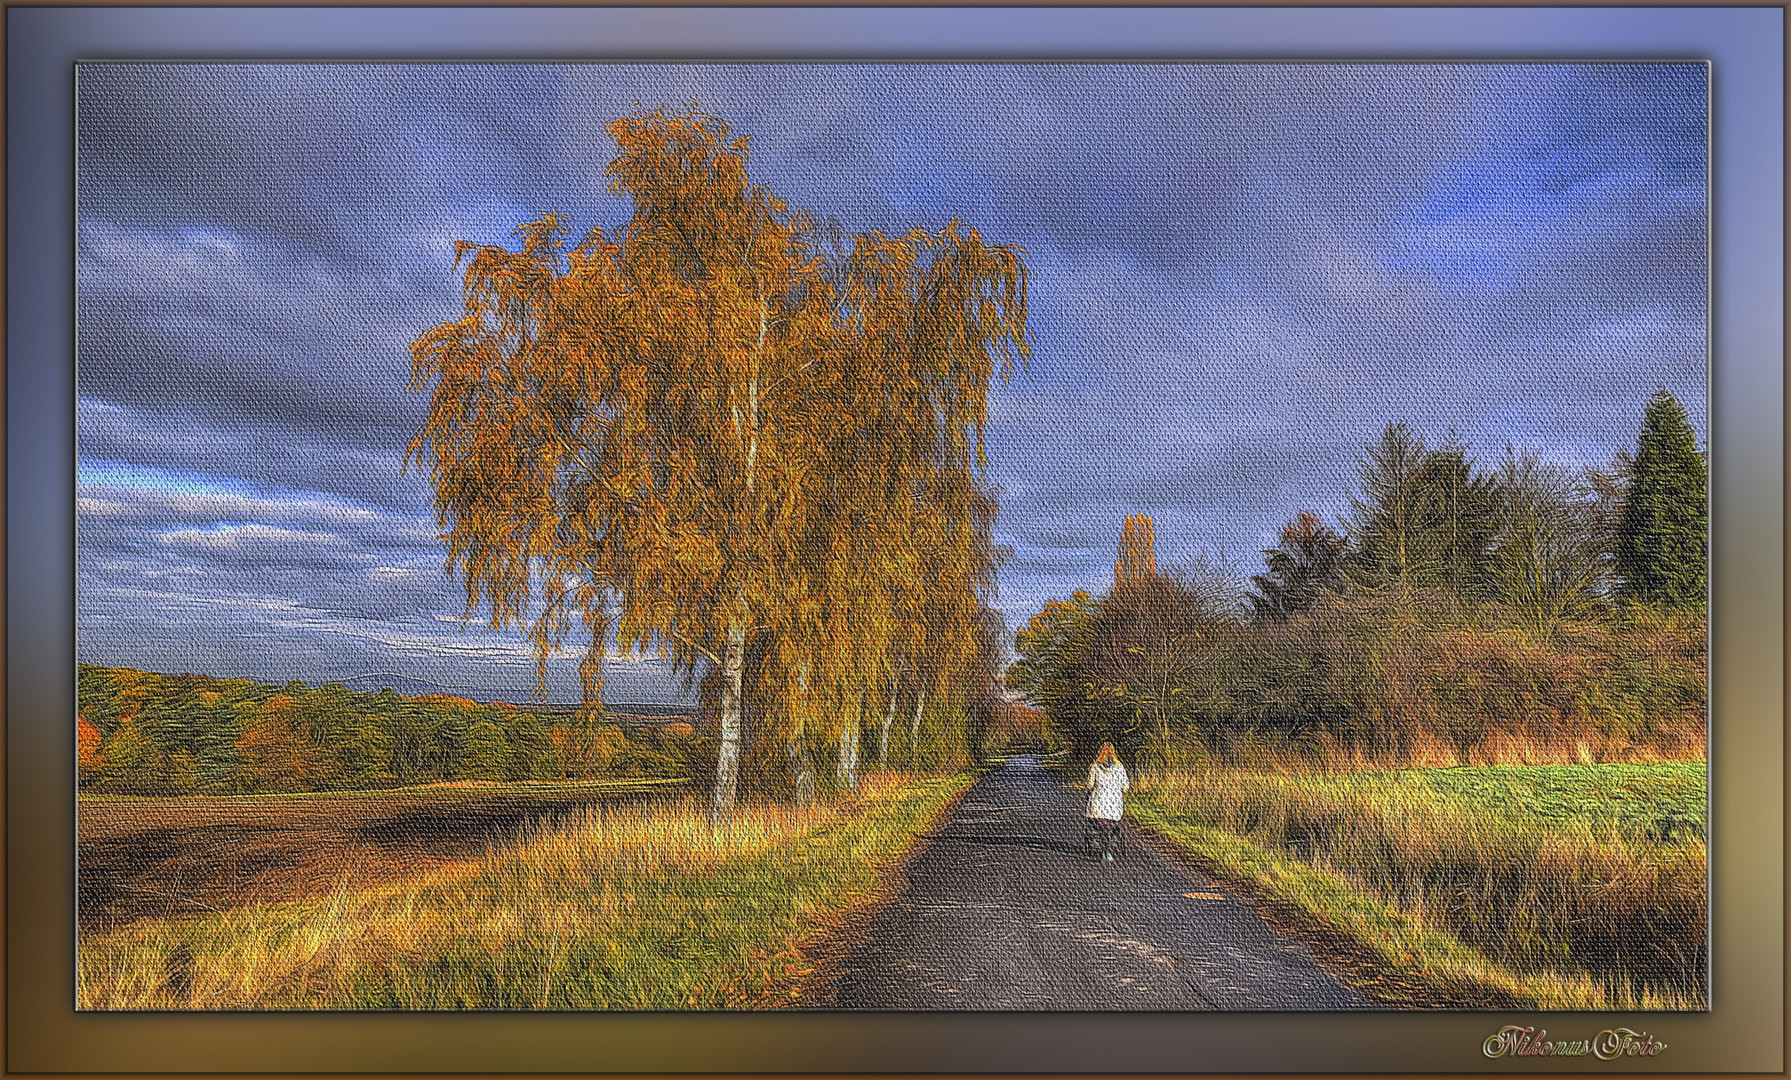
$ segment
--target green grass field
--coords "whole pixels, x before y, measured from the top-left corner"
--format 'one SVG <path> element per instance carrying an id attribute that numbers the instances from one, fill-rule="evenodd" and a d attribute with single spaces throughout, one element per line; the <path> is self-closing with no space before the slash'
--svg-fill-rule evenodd
<path id="1" fill-rule="evenodd" d="M 1661 821 L 1678 819 L 1700 834 L 1707 817 L 1706 763 L 1701 761 L 1625 764 L 1432 768 L 1299 777 L 1304 790 L 1361 795 L 1400 806 L 1423 805 L 1460 816 L 1488 815 L 1500 821 L 1613 833 L 1618 837 L 1641 841 L 1659 830 Z"/>
<path id="2" fill-rule="evenodd" d="M 1376 951 L 1391 970 L 1445 988 L 1484 987 L 1540 1009 L 1703 1008 L 1706 997 L 1706 773 L 1703 761 L 1642 764 L 1424 769 L 1309 775 L 1241 773 L 1178 774 L 1141 781 L 1133 806 L 1137 817 L 1179 845 Z"/>
<path id="3" fill-rule="evenodd" d="M 487 857 L 373 887 L 309 900 L 249 907 L 193 919 L 147 919 L 79 942 L 77 1002 L 86 1010 L 469 1009 L 643 1010 L 777 1007 L 798 1002 L 814 966 L 808 951 L 847 910 L 875 899 L 890 870 L 973 779 L 967 776 L 938 779 L 886 776 L 868 781 L 858 798 L 831 808 L 748 810 L 717 830 L 697 802 L 594 808 L 572 824 L 516 839 Z"/>

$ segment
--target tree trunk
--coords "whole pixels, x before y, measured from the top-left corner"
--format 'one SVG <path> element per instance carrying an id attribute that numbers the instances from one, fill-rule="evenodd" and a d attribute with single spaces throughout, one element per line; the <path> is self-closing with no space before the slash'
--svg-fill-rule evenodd
<path id="1" fill-rule="evenodd" d="M 796 686 L 790 704 L 790 729 L 786 743 L 786 753 L 790 764 L 793 793 L 798 805 L 809 805 L 815 800 L 815 771 L 808 745 L 806 722 L 809 716 L 810 698 L 810 671 L 807 664 L 798 666 Z"/>
<path id="2" fill-rule="evenodd" d="M 859 733 L 862 721 L 862 708 L 859 716 L 848 721 L 841 734 L 838 770 L 839 781 L 844 790 L 856 792 L 858 784 Z"/>
<path id="3" fill-rule="evenodd" d="M 712 810 L 712 822 L 721 823 L 730 819 L 735 804 L 742 739 L 742 688 L 745 629 L 741 623 L 735 622 L 728 627 L 722 666 L 723 681 L 720 714 L 718 753 Z"/>
<path id="4" fill-rule="evenodd" d="M 811 805 L 815 800 L 815 774 L 812 760 L 805 742 L 801 737 L 795 737 L 786 742 L 786 752 L 789 759 L 792 776 L 794 797 L 799 805 Z"/>
<path id="5" fill-rule="evenodd" d="M 919 738 L 922 714 L 926 697 L 926 692 L 922 690 L 917 693 L 915 708 L 911 724 L 911 732 L 909 756 L 911 766 L 917 765 L 918 761 Z"/>
<path id="6" fill-rule="evenodd" d="M 890 733 L 897 704 L 897 697 L 896 690 L 892 687 L 889 694 L 887 711 L 881 725 L 878 754 L 878 762 L 881 767 L 888 767 L 889 761 L 888 753 Z"/>

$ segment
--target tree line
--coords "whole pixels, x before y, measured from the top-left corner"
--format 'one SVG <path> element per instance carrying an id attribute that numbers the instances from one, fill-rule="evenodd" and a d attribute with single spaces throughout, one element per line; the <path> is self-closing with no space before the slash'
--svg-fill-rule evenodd
<path id="1" fill-rule="evenodd" d="M 1045 709 L 1060 737 L 1086 757 L 1105 739 L 1166 766 L 1240 760 L 1396 763 L 1526 762 L 1701 757 L 1706 730 L 1707 469 L 1682 406 L 1662 390 L 1646 406 L 1636 450 L 1604 468 L 1569 469 L 1508 448 L 1496 465 L 1483 469 L 1457 440 L 1433 448 L 1404 424 L 1393 424 L 1361 455 L 1348 517 L 1333 529 L 1308 512 L 1288 523 L 1247 585 L 1211 561 L 1169 573 L 1156 570 L 1148 517 L 1128 517 L 1111 590 L 1052 601 L 1019 632 L 1008 684 Z"/>
<path id="2" fill-rule="evenodd" d="M 531 712 L 506 704 L 485 704 L 446 695 L 403 697 L 390 691 L 357 692 L 339 683 L 278 685 L 192 674 L 173 675 L 81 664 L 78 675 L 77 754 L 81 790 L 144 795 L 219 795 L 364 789 L 454 781 L 506 781 L 680 776 L 702 751 L 690 725 L 672 722 L 635 737 L 615 723 Z"/>
<path id="3" fill-rule="evenodd" d="M 1028 359 L 1027 273 L 1018 248 L 988 243 L 970 226 L 851 234 L 796 210 L 748 177 L 749 140 L 697 108 L 635 112 L 608 125 L 618 151 L 606 169 L 610 191 L 632 201 L 632 218 L 611 232 L 597 227 L 575 242 L 556 213 L 518 227 L 516 248 L 462 242 L 464 311 L 413 343 L 414 390 L 430 393 L 428 417 L 411 453 L 429 466 L 448 567 L 465 584 L 466 612 L 485 611 L 490 628 L 527 627 L 541 665 L 572 636 L 582 637 L 584 698 L 600 706 L 603 658 L 611 647 L 659 653 L 694 683 L 715 750 L 713 815 L 726 818 L 741 790 L 809 801 L 825 786 L 853 789 L 865 764 L 950 768 L 972 754 L 995 699 L 1004 627 L 991 606 L 1000 553 L 990 539 L 997 503 L 985 480 L 986 389 Z"/>

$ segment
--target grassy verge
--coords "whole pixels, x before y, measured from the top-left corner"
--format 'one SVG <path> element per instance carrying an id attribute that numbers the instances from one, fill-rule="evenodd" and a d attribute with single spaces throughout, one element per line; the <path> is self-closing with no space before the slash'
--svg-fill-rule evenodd
<path id="1" fill-rule="evenodd" d="M 723 828 L 711 829 L 698 803 L 593 809 L 580 820 L 505 845 L 484 858 L 378 887 L 307 901 L 248 908 L 188 921 L 150 920 L 80 942 L 78 1002 L 82 1009 L 504 1009 L 698 1009 L 775 1007 L 798 999 L 811 969 L 802 949 L 818 927 L 842 910 L 872 899 L 882 876 L 971 781 L 970 776 L 938 779 L 887 776 L 870 780 L 856 799 L 832 808 L 747 810 Z"/>
<path id="2" fill-rule="evenodd" d="M 1156 776 L 1141 783 L 1134 802 L 1136 816 L 1182 847 L 1373 950 L 1392 972 L 1447 990 L 1480 987 L 1540 1009 L 1701 1009 L 1706 1003 L 1706 852 L 1702 837 L 1705 787 L 1702 761 L 1640 765 L 1495 767 L 1298 776 L 1236 773 Z"/>

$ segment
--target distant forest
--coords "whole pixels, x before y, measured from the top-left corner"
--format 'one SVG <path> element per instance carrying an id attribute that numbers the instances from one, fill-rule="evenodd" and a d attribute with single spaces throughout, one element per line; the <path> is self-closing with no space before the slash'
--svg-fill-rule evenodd
<path id="1" fill-rule="evenodd" d="M 237 794 L 361 789 L 457 781 L 503 781 L 684 776 L 697 742 L 692 724 L 681 722 L 623 724 L 610 717 L 585 717 L 554 706 L 535 711 L 503 703 L 482 703 L 442 694 L 405 697 L 390 691 L 358 692 L 340 683 L 279 685 L 193 674 L 172 675 L 85 664 L 79 666 L 77 733 L 80 785 L 83 791 L 150 795 Z"/>

